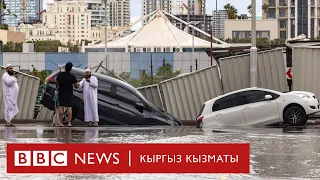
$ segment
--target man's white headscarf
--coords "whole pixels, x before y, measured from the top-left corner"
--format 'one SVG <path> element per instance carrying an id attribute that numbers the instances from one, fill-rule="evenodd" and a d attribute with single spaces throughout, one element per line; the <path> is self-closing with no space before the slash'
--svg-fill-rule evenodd
<path id="1" fill-rule="evenodd" d="M 10 64 L 7 64 L 6 67 L 7 68 L 13 65 Z"/>
<path id="2" fill-rule="evenodd" d="M 85 72 L 91 72 L 91 70 L 90 69 L 86 69 Z"/>

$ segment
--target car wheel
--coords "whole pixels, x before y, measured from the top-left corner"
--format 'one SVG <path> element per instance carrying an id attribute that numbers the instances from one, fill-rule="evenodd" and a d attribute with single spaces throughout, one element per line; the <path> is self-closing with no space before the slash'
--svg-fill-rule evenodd
<path id="1" fill-rule="evenodd" d="M 298 106 L 294 106 L 287 108 L 285 112 L 284 113 L 284 121 L 291 126 L 298 126 L 302 125 L 306 123 L 308 119 L 306 114 L 303 108 L 302 108 Z"/>

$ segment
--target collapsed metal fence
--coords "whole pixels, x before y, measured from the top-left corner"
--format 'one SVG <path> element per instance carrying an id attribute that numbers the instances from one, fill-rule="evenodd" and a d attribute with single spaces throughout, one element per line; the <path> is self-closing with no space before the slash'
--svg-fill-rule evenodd
<path id="1" fill-rule="evenodd" d="M 148 101 L 170 113 L 177 118 L 181 120 L 195 120 L 197 117 L 203 103 L 222 94 L 241 89 L 250 87 L 250 54 L 225 58 L 219 60 L 219 66 L 213 66 L 190 73 L 171 79 L 159 83 L 159 84 L 137 88 Z M 266 88 L 276 90 L 283 92 L 288 90 L 288 87 L 285 72 L 286 71 L 282 49 L 276 49 L 274 50 L 258 52 L 258 67 L 257 71 L 258 75 L 258 87 Z M 42 106 L 37 118 L 46 119 L 51 119 L 53 116 L 53 112 L 43 107 Z M 320 91 L 318 95 L 320 96 Z"/>
<path id="2" fill-rule="evenodd" d="M 183 120 L 194 120 L 197 116 L 200 110 L 201 106 L 204 102 L 222 94 L 222 89 L 217 66 L 213 66 L 201 70 L 161 82 L 159 85 L 148 86 L 139 88 L 139 91 L 149 95 L 145 96 L 148 100 L 155 104 L 158 104 L 159 107 L 163 107 L 163 109 L 170 113 L 177 118 Z"/>
<path id="3" fill-rule="evenodd" d="M 19 113 L 13 118 L 16 119 L 33 119 L 34 117 L 34 108 L 35 110 L 37 96 L 40 83 L 40 79 L 36 77 L 23 73 L 19 73 L 18 77 L 19 93 L 18 100 L 17 105 L 18 103 Z M 0 99 L 1 103 L 0 108 L 0 119 L 4 119 L 4 106 L 3 95 L 2 91 L 3 87 L 1 85 L 0 88 Z M 1 78 L 6 71 L 5 68 L 1 66 L 0 71 L 0 72 Z"/>
<path id="4" fill-rule="evenodd" d="M 250 54 L 245 55 L 236 56 L 220 59 L 219 62 L 219 66 L 214 66 L 190 73 L 186 75 L 178 77 L 161 82 L 157 85 L 142 87 L 138 88 L 140 92 L 149 92 L 152 96 L 149 95 L 145 96 L 151 102 L 160 106 L 177 118 L 181 120 L 196 120 L 202 104 L 207 101 L 222 94 L 245 88 L 250 88 Z M 283 92 L 288 90 L 287 79 L 286 80 L 284 58 L 282 49 L 277 49 L 258 53 L 258 66 L 257 70 L 258 74 L 258 87 L 271 89 Z M 158 89 L 158 93 L 156 93 L 156 89 Z"/>
<path id="5" fill-rule="evenodd" d="M 162 99 L 160 95 L 160 92 L 159 85 L 157 84 L 154 85 L 141 87 L 139 88 L 137 88 L 142 95 L 149 101 L 153 104 L 162 109 L 165 109 Z"/>
<path id="6" fill-rule="evenodd" d="M 294 91 L 307 91 L 315 93 L 315 95 L 319 100 L 320 96 L 320 64 L 319 60 L 320 54 L 320 48 L 318 47 L 294 47 L 293 50 L 293 62 L 292 66 L 293 80 L 293 85 L 292 87 Z"/>
<path id="7" fill-rule="evenodd" d="M 282 49 L 274 49 L 276 50 L 264 51 L 258 53 L 257 71 L 258 87 L 276 90 L 282 92 L 288 91 L 288 87 L 287 82 L 285 69 L 286 71 L 284 60 L 283 53 Z M 250 54 L 244 55 L 236 56 L 220 59 L 219 62 L 221 74 L 224 93 L 226 93 L 241 89 L 250 87 Z"/>

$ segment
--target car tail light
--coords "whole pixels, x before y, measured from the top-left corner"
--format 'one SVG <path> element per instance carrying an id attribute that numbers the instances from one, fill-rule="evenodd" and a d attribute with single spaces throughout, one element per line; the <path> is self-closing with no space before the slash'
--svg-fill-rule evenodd
<path id="1" fill-rule="evenodd" d="M 201 124 L 203 120 L 204 116 L 202 116 L 197 119 L 197 124 Z"/>

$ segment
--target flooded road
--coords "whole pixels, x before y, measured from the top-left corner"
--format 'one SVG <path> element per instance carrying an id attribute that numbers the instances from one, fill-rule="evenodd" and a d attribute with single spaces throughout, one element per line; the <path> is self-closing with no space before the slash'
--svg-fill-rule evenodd
<path id="1" fill-rule="evenodd" d="M 193 127 L 181 127 L 177 128 L 171 127 L 86 127 L 61 128 L 49 127 L 41 125 L 21 125 L 15 128 L 8 128 L 0 127 L 0 179 L 18 179 L 29 180 L 46 179 L 50 180 L 73 179 L 88 179 L 135 180 L 167 179 L 188 180 L 217 179 L 221 180 L 234 179 L 252 180 L 263 179 L 307 179 L 320 177 L 320 127 L 294 128 L 215 128 L 198 129 Z M 74 175 L 58 174 L 30 174 L 24 175 L 6 174 L 6 151 L 5 147 L 7 142 L 26 143 L 69 143 L 73 142 L 82 143 L 130 143 L 134 142 L 147 143 L 225 143 L 233 142 L 237 143 L 241 142 L 246 143 L 250 143 L 251 155 L 251 159 L 250 174 L 187 174 L 101 174 Z"/>

